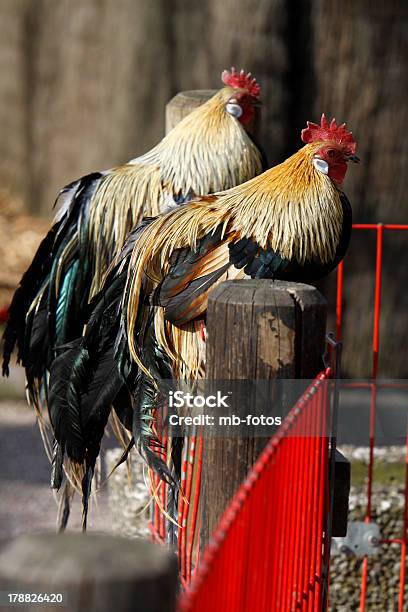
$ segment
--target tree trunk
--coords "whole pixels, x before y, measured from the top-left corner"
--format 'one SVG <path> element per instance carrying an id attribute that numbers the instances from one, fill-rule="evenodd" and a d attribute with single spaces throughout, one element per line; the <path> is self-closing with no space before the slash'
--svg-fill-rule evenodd
<path id="1" fill-rule="evenodd" d="M 90 171 L 112 167 L 142 153 L 159 141 L 164 131 L 164 104 L 181 90 L 220 88 L 220 71 L 233 65 L 252 71 L 262 85 L 263 121 L 260 139 L 273 165 L 300 147 L 300 131 L 307 119 L 317 121 L 322 112 L 348 122 L 358 142 L 362 165 L 349 169 L 344 188 L 353 206 L 355 221 L 400 223 L 406 221 L 407 174 L 404 170 L 408 147 L 405 131 L 408 110 L 405 101 L 408 79 L 406 70 L 408 11 L 404 0 L 372 1 L 275 0 L 190 0 L 145 2 L 141 0 L 0 0 L 0 135 L 0 191 L 24 200 L 27 209 L 49 216 L 57 191 L 67 182 Z M 345 360 L 350 375 L 369 375 L 369 351 L 363 352 L 360 345 L 369 345 L 372 323 L 366 307 L 372 296 L 373 237 L 357 234 L 352 256 L 346 264 L 353 277 L 346 285 L 346 305 L 353 300 L 353 313 L 345 322 Z M 408 294 L 398 290 L 406 282 L 405 267 L 398 254 L 406 247 L 406 237 L 395 234 L 386 241 L 384 265 L 384 293 L 382 375 L 407 376 L 408 348 L 403 341 Z M 384 337 L 392 317 L 393 342 Z M 333 286 L 324 284 L 324 293 L 333 297 Z M 393 363 L 395 351 L 400 354 L 399 366 Z"/>

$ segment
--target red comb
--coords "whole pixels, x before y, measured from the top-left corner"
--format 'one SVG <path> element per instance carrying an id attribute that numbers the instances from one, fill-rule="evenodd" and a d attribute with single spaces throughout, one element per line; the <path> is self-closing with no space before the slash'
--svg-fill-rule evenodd
<path id="1" fill-rule="evenodd" d="M 261 90 L 260 86 L 250 72 L 246 73 L 243 69 L 238 73 L 233 66 L 230 70 L 224 70 L 222 73 L 221 78 L 224 84 L 231 87 L 236 88 L 246 89 L 249 93 L 251 95 L 258 98 Z"/>
<path id="2" fill-rule="evenodd" d="M 356 150 L 356 143 L 352 135 L 352 132 L 347 131 L 345 123 L 339 126 L 337 124 L 335 119 L 333 118 L 329 124 L 324 114 L 322 114 L 320 125 L 307 121 L 307 128 L 303 129 L 301 133 L 301 138 L 304 143 L 310 143 L 318 141 L 333 141 L 342 146 L 343 150 L 346 154 L 354 154 Z"/>

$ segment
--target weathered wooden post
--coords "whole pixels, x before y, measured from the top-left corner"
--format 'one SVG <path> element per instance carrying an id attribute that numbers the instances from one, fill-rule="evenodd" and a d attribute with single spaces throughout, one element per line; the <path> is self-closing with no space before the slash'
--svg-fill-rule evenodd
<path id="1" fill-rule="evenodd" d="M 326 315 L 326 301 L 316 288 L 302 284 L 265 280 L 244 280 L 224 282 L 210 294 L 207 316 L 207 378 L 214 380 L 261 380 L 279 378 L 313 378 L 322 368 L 322 357 L 325 350 Z M 201 544 L 206 545 L 212 532 L 229 501 L 266 443 L 268 439 L 249 437 L 220 438 L 204 435 L 201 508 L 202 512 Z"/>
<path id="2" fill-rule="evenodd" d="M 176 560 L 159 547 L 144 540 L 132 540 L 100 534 L 83 535 L 78 533 L 55 534 L 47 533 L 22 536 L 3 544 L 0 550 L 0 573 L 1 609 L 15 609 L 8 599 L 9 595 L 25 594 L 32 599 L 16 600 L 19 610 L 30 612 L 47 610 L 54 612 L 65 610 L 69 612 L 135 612 L 139 610 L 145 612 L 174 612 L 176 608 L 177 568 Z M 37 595 L 37 603 L 32 597 L 33 593 Z M 62 604 L 57 596 L 62 595 Z"/>
<path id="3" fill-rule="evenodd" d="M 192 90 L 177 93 L 167 104 L 165 114 L 165 128 L 166 134 L 178 124 L 182 119 L 196 108 L 204 103 L 215 94 L 217 90 Z"/>
<path id="4" fill-rule="evenodd" d="M 166 134 L 179 123 L 182 119 L 196 108 L 204 103 L 218 91 L 216 90 L 193 90 L 191 91 L 184 91 L 177 94 L 166 104 L 165 119 L 165 128 Z M 256 138 L 259 134 L 261 119 L 261 111 L 259 107 L 256 107 L 253 121 L 247 129 Z"/>

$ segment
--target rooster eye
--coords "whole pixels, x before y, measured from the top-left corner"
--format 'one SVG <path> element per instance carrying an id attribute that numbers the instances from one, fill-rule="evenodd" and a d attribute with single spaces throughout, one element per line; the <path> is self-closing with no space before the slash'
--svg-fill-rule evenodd
<path id="1" fill-rule="evenodd" d="M 329 166 L 327 162 L 320 158 L 316 157 L 314 158 L 313 159 L 313 165 L 316 169 L 317 170 L 323 174 L 327 175 L 329 170 Z"/>
<path id="2" fill-rule="evenodd" d="M 236 102 L 230 102 L 226 104 L 226 111 L 231 115 L 237 118 L 241 117 L 243 113 L 243 110 L 241 106 Z"/>

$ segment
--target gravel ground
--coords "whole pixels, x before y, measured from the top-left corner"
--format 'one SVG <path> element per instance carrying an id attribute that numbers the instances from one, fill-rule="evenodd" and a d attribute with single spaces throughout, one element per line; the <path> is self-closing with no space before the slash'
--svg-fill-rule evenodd
<path id="1" fill-rule="evenodd" d="M 385 447 L 376 447 L 374 453 L 376 460 L 388 463 L 404 463 L 405 461 L 406 450 L 404 446 L 387 446 Z M 350 461 L 360 461 L 368 465 L 369 457 L 369 447 L 356 447 L 343 445 L 345 446 L 339 446 L 338 450 Z"/>
<path id="2" fill-rule="evenodd" d="M 109 502 L 113 511 L 112 527 L 114 531 L 130 537 L 148 537 L 150 533 L 148 526 L 148 507 L 151 497 L 145 482 L 143 471 L 143 461 L 137 453 L 133 452 L 130 459 L 130 471 L 125 464 L 120 465 L 109 479 Z M 120 449 L 107 450 L 105 461 L 109 472 L 121 455 Z"/>
<path id="3" fill-rule="evenodd" d="M 366 612 L 393 612 L 398 610 L 400 563 L 400 545 L 381 543 L 377 554 L 369 557 Z M 352 612 L 359 609 L 361 577 L 363 559 L 342 553 L 332 557 L 331 567 L 330 608 L 331 612 Z M 374 486 L 372 500 L 372 521 L 379 526 L 382 539 L 401 537 L 403 524 L 404 496 L 404 485 L 401 477 L 395 478 L 392 475 L 389 481 L 377 482 Z M 351 487 L 349 521 L 362 521 L 366 510 L 367 488 L 365 484 Z M 381 474 L 381 464 L 399 463 L 401 467 L 405 454 L 405 447 L 392 447 L 388 449 L 375 449 L 376 463 L 375 468 Z M 353 479 L 353 468 L 361 467 L 358 462 L 366 465 L 368 457 L 368 448 L 341 448 L 342 452 L 352 461 L 352 481 Z M 408 585 L 405 584 L 405 609 L 408 609 Z M 376 472 L 374 472 L 374 482 L 376 482 Z"/>
<path id="4" fill-rule="evenodd" d="M 400 567 L 400 547 L 396 545 L 381 544 L 377 554 L 369 558 L 369 575 L 367 591 L 366 610 L 370 612 L 392 612 L 398 610 L 399 579 Z M 332 558 L 331 568 L 330 605 L 331 612 L 352 612 L 359 609 L 361 575 L 363 559 L 350 557 L 344 554 L 339 554 Z M 373 520 L 380 528 L 382 538 L 400 537 L 402 528 L 403 489 L 399 487 L 376 488 L 373 497 L 373 503 L 374 507 Z M 351 499 L 350 520 L 363 520 L 366 507 L 361 504 L 365 494 L 363 490 L 353 489 Z M 408 589 L 406 584 L 405 589 L 405 601 L 408 602 Z"/>

